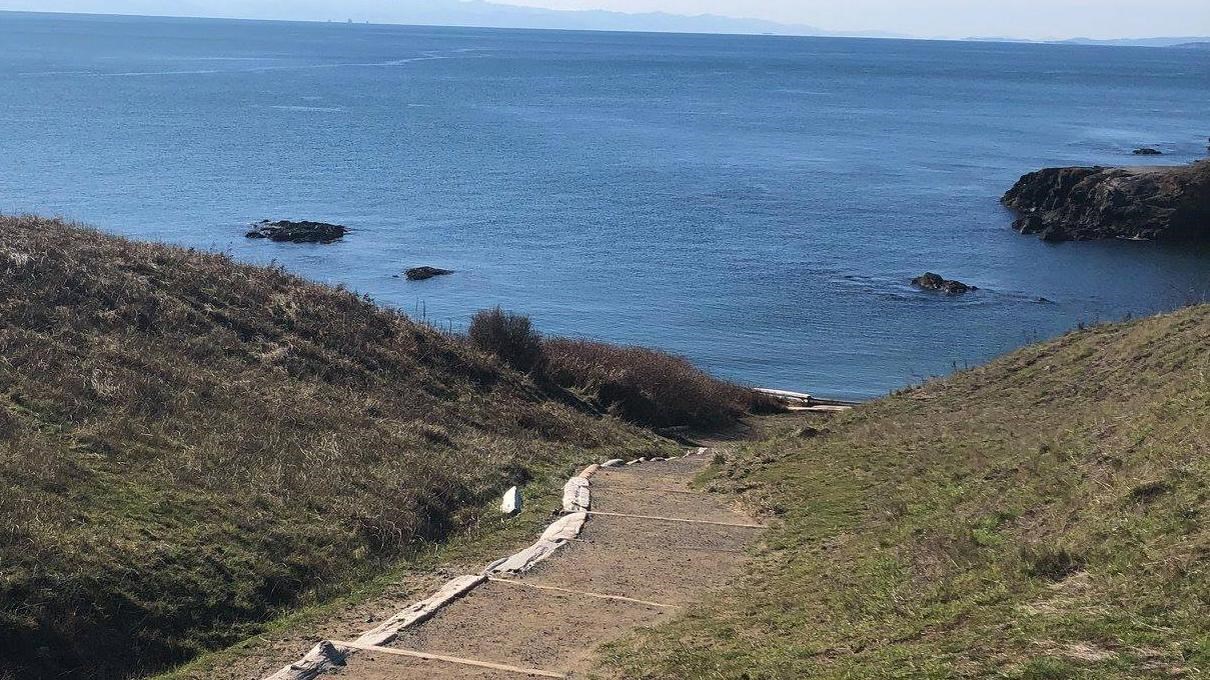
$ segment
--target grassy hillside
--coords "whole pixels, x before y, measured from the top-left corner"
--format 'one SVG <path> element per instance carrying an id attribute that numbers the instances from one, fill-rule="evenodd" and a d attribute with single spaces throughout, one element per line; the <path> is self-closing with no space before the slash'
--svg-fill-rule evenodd
<path id="1" fill-rule="evenodd" d="M 983 367 L 882 400 L 809 430 L 786 428 L 768 441 L 750 444 L 721 464 L 713 485 L 747 491 L 748 498 L 781 518 L 747 579 L 688 617 L 608 649 L 607 668 L 625 678 L 862 678 L 929 677 L 1086 678 L 1197 677 L 1210 671 L 1210 323 L 1210 307 L 1202 306 L 1136 322 L 1097 327 L 1025 349 Z"/>
<path id="2" fill-rule="evenodd" d="M 0 676 L 6 680 L 57 677 L 118 678 L 188 659 L 198 651 L 245 638 L 263 621 L 349 574 L 389 563 L 478 520 L 480 510 L 508 486 L 570 462 L 666 445 L 617 421 L 576 412 L 492 357 L 348 292 L 304 282 L 279 270 L 239 265 L 224 256 L 132 242 L 34 218 L 0 218 Z"/>

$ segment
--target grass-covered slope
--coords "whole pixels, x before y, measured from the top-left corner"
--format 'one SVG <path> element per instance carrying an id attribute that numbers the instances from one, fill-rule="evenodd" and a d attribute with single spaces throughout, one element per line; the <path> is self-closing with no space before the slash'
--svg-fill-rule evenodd
<path id="1" fill-rule="evenodd" d="M 176 662 L 254 631 L 248 624 L 271 617 L 321 585 L 407 554 L 408 550 L 476 521 L 476 514 L 505 488 L 549 466 L 658 445 L 624 424 L 571 411 L 495 359 L 345 291 L 304 282 L 279 270 L 235 264 L 227 257 L 129 241 L 34 218 L 0 218 L 0 678 L 115 678 Z"/>
<path id="2" fill-rule="evenodd" d="M 1085 330 L 1020 351 L 986 366 L 873 403 L 823 425 L 819 434 L 798 430 L 745 447 L 722 464 L 716 483 L 743 489 L 782 519 L 748 578 L 690 616 L 609 649 L 607 665 L 626 678 L 852 678 L 937 677 L 1082 678 L 1198 677 L 1210 671 L 1210 326 L 1210 306 L 1201 306 L 1149 319 Z"/>

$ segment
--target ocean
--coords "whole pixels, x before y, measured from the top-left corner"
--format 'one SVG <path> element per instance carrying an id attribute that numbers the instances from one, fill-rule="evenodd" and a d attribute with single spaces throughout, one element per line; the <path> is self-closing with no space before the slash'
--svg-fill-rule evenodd
<path id="1" fill-rule="evenodd" d="M 685 355 L 710 372 L 747 383 L 843 398 L 867 398 L 961 368 L 1077 326 L 1174 308 L 1210 295 L 1210 249 L 1135 242 L 1050 244 L 1014 233 L 998 198 L 1020 175 L 1047 165 L 1133 163 L 1132 149 L 1148 144 L 1167 152 L 1155 162 L 1179 164 L 1206 156 L 1210 124 L 1210 52 L 1202 50 L 962 42 L 527 31 L 0 13 L 0 212 L 60 215 L 127 236 L 228 252 L 241 261 L 276 263 L 311 279 L 342 284 L 442 327 L 463 328 L 475 310 L 497 305 L 530 315 L 545 333 L 657 347 Z M 355 231 L 333 245 L 276 244 L 243 238 L 248 224 L 269 217 L 344 223 Z M 927 270 L 979 286 L 978 293 L 951 298 L 913 290 L 908 281 Z M 458 270 L 453 276 L 412 283 L 396 275 L 418 264 Z"/>

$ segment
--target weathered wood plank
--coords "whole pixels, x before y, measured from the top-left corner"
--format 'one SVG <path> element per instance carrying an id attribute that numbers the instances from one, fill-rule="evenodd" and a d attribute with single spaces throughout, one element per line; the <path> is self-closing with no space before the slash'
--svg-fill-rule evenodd
<path id="1" fill-rule="evenodd" d="M 537 542 L 522 551 L 490 565 L 483 571 L 486 575 L 511 573 L 516 574 L 523 573 L 531 569 L 537 564 L 550 556 L 568 541 L 578 536 L 589 515 L 585 512 L 568 514 L 549 526 Z"/>
<path id="2" fill-rule="evenodd" d="M 333 645 L 344 648 L 388 655 L 401 656 L 495 670 L 536 677 L 557 678 L 568 678 L 566 674 L 536 669 L 528 669 L 509 665 L 419 651 L 393 648 L 338 641 L 332 641 Z"/>
<path id="3" fill-rule="evenodd" d="M 560 541 L 571 540 L 579 535 L 588 517 L 588 512 L 577 512 L 563 517 L 550 525 L 541 536 L 541 540 Z"/>
<path id="4" fill-rule="evenodd" d="M 564 542 L 560 541 L 540 540 L 529 547 L 507 558 L 501 563 L 491 568 L 489 572 L 493 574 L 504 573 L 524 573 L 556 551 Z"/>
<path id="5" fill-rule="evenodd" d="M 565 484 L 563 496 L 563 510 L 570 513 L 588 511 L 591 505 L 590 481 L 583 477 L 573 477 Z"/>
<path id="6" fill-rule="evenodd" d="M 482 575 L 464 575 L 451 580 L 428 599 L 415 603 L 357 639 L 358 644 L 382 645 L 388 643 L 397 637 L 402 630 L 425 621 L 432 617 L 436 612 L 453 601 L 461 597 L 471 590 L 485 582 L 486 577 Z"/>
<path id="7" fill-rule="evenodd" d="M 338 649 L 327 641 L 321 641 L 299 660 L 289 665 L 268 677 L 264 680 L 312 680 L 329 671 L 346 665 L 347 651 Z"/>
<path id="8" fill-rule="evenodd" d="M 622 596 L 597 593 L 553 586 L 530 583 L 513 579 L 491 578 L 490 582 L 514 585 L 535 589 L 600 599 L 619 601 L 659 608 L 676 609 L 676 605 L 661 603 Z"/>
<path id="9" fill-rule="evenodd" d="M 742 528 L 763 529 L 770 528 L 766 525 L 722 522 L 657 516 L 622 513 L 610 512 L 589 512 L 588 515 L 599 516 L 603 516 L 638 519 L 669 522 L 734 527 Z"/>
<path id="10" fill-rule="evenodd" d="M 459 577 L 447 583 L 430 598 L 414 604 L 377 627 L 358 638 L 358 645 L 384 645 L 394 640 L 403 629 L 421 623 L 430 618 L 440 609 L 486 581 L 486 575 L 468 575 Z M 337 668 L 345 666 L 348 657 L 355 649 L 341 649 L 327 641 L 321 641 L 302 658 L 269 676 L 265 680 L 312 680 Z"/>

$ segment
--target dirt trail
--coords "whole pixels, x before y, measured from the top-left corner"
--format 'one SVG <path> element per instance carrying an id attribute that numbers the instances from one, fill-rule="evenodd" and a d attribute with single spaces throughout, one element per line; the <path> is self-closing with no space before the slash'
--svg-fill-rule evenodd
<path id="1" fill-rule="evenodd" d="M 690 491 L 688 482 L 710 462 L 705 455 L 601 470 L 591 478 L 593 512 L 651 516 L 719 523 L 693 523 L 592 514 L 580 537 L 528 573 L 485 584 L 445 608 L 428 622 L 404 631 L 388 648 L 440 655 L 545 672 L 551 677 L 577 677 L 591 668 L 595 648 L 635 628 L 658 623 L 727 581 L 741 568 L 747 547 L 759 536 L 759 529 L 726 524 L 753 524 L 752 519 L 730 506 L 731 498 Z M 504 680 L 526 677 L 524 673 L 391 655 L 380 651 L 363 651 L 350 657 L 338 675 L 349 680 L 443 680 L 449 678 Z"/>

